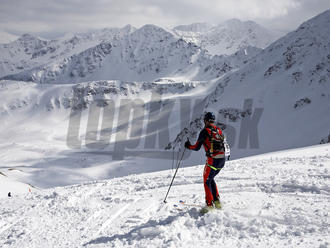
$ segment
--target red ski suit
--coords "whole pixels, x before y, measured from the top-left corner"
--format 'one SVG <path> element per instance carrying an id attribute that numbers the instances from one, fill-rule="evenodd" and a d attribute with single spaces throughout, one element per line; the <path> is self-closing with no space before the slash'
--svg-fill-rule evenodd
<path id="1" fill-rule="evenodd" d="M 205 194 L 206 203 L 208 206 L 212 206 L 212 202 L 219 199 L 219 193 L 214 178 L 220 171 L 224 167 L 225 161 L 225 151 L 218 151 L 212 154 L 211 148 L 211 144 L 210 140 L 211 134 L 211 129 L 215 130 L 219 135 L 223 135 L 221 129 L 212 124 L 204 128 L 200 133 L 196 144 L 188 146 L 188 149 L 198 151 L 201 147 L 203 145 L 206 153 L 207 159 L 204 169 L 204 174 L 203 174 Z"/>

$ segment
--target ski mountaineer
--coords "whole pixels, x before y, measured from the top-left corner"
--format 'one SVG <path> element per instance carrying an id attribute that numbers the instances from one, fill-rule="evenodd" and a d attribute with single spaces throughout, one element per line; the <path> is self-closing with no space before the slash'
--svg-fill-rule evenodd
<path id="1" fill-rule="evenodd" d="M 215 208 L 220 209 L 221 207 L 217 186 L 214 178 L 220 171 L 224 167 L 225 163 L 225 155 L 224 136 L 221 129 L 214 125 L 215 119 L 215 115 L 211 112 L 207 112 L 204 116 L 204 122 L 205 126 L 200 133 L 196 144 L 191 145 L 189 140 L 185 142 L 185 147 L 188 149 L 198 151 L 201 147 L 203 145 L 206 153 L 207 159 L 205 164 L 203 177 L 205 193 L 206 202 L 206 206 L 201 210 L 202 213 L 206 213 Z"/>

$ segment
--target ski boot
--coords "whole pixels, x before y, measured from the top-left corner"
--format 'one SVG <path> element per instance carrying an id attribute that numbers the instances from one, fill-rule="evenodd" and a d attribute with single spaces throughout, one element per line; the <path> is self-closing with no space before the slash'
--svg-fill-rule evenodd
<path id="1" fill-rule="evenodd" d="M 214 205 L 216 209 L 221 209 L 222 207 L 219 199 L 218 199 L 214 201 Z"/>
<path id="2" fill-rule="evenodd" d="M 208 205 L 204 207 L 200 210 L 201 215 L 202 214 L 205 214 L 213 210 L 214 210 L 214 209 L 213 205 L 209 205 L 211 206 Z"/>

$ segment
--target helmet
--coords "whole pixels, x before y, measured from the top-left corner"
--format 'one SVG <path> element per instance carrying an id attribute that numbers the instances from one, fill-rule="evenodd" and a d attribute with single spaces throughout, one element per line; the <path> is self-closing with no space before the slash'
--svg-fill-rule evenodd
<path id="1" fill-rule="evenodd" d="M 211 122 L 214 122 L 215 120 L 215 115 L 211 112 L 207 112 L 204 116 L 204 120 Z"/>

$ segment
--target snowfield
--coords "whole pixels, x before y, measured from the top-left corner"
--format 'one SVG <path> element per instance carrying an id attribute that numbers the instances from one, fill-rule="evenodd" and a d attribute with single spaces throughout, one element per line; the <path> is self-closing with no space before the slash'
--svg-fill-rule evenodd
<path id="1" fill-rule="evenodd" d="M 15 195 L 11 198 L 2 199 L 0 203 L 1 218 L 0 223 L 0 247 L 7 247 L 328 247 L 330 242 L 329 231 L 329 213 L 330 191 L 329 183 L 330 157 L 330 144 L 266 154 L 228 162 L 216 179 L 224 209 L 211 212 L 203 216 L 199 214 L 199 207 L 182 206 L 178 201 L 183 200 L 191 204 L 204 205 L 204 193 L 202 179 L 203 165 L 180 169 L 168 198 L 168 204 L 162 203 L 174 171 L 166 171 L 121 177 L 110 180 L 98 181 L 71 186 L 39 190 L 33 189 L 31 193 L 23 195 Z"/>

